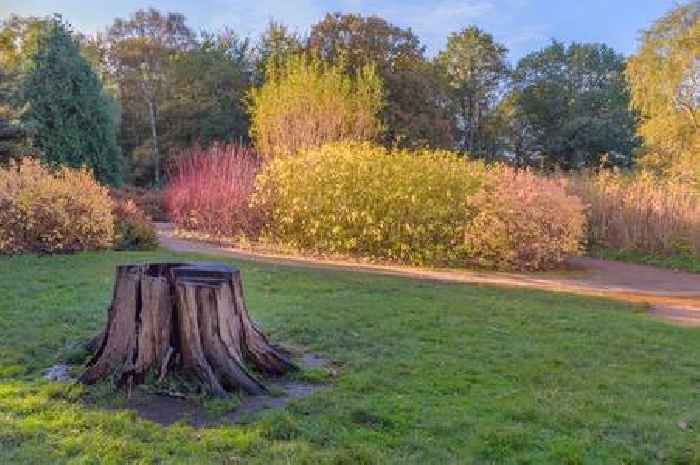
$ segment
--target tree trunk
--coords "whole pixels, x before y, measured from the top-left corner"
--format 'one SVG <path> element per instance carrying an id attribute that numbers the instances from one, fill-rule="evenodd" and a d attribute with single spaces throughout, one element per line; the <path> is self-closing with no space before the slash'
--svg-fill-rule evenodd
<path id="1" fill-rule="evenodd" d="M 154 98 L 148 98 L 149 117 L 152 135 L 152 147 L 155 167 L 154 171 L 155 177 L 155 184 L 157 188 L 160 188 L 160 156 L 159 152 L 157 128 L 156 119 L 156 114 Z"/>
<path id="2" fill-rule="evenodd" d="M 280 375 L 296 368 L 279 349 L 271 345 L 250 319 L 245 305 L 240 270 L 213 263 L 156 263 L 118 266 L 112 303 L 108 310 L 108 321 L 103 333 L 92 341 L 97 349 L 80 379 L 82 383 L 90 384 L 107 377 L 112 377 L 121 385 L 131 386 L 145 382 L 147 374 L 151 373 L 162 380 L 170 370 L 174 370 L 195 376 L 209 393 L 222 396 L 231 391 L 241 389 L 250 394 L 266 393 L 265 385 L 248 369 L 248 365 L 267 375 Z"/>

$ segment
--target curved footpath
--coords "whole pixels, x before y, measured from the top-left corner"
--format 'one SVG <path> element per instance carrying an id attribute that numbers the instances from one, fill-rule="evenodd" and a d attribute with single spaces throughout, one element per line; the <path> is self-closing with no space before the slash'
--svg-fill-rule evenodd
<path id="1" fill-rule="evenodd" d="M 647 266 L 582 257 L 573 258 L 569 262 L 569 271 L 554 273 L 510 273 L 462 270 L 433 270 L 401 266 L 366 264 L 358 262 L 297 257 L 237 249 L 206 242 L 175 238 L 172 226 L 166 223 L 156 223 L 159 239 L 162 246 L 174 252 L 198 253 L 273 264 L 307 267 L 319 269 L 333 269 L 372 273 L 446 282 L 529 288 L 611 298 L 649 306 L 651 314 L 677 324 L 700 327 L 700 274 L 682 272 Z"/>

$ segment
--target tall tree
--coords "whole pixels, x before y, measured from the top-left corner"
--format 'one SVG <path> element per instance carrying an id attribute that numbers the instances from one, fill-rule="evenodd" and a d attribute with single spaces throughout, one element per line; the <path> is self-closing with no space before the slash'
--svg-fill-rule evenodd
<path id="1" fill-rule="evenodd" d="M 43 17 L 23 17 L 12 14 L 8 19 L 0 21 L 0 123 L 3 127 L 2 134 L 9 135 L 1 149 L 0 160 L 5 159 L 9 156 L 21 156 L 29 150 L 21 127 L 17 124 L 24 108 L 21 92 L 22 82 L 31 68 L 39 43 L 40 37 L 46 34 L 51 24 L 51 18 Z M 108 96 L 112 97 L 116 95 L 105 76 L 98 54 L 104 53 L 104 48 L 96 48 L 96 39 L 86 37 L 74 31 L 72 36 L 80 41 L 80 54 L 87 59 L 93 69 L 97 72 L 103 83 L 103 89 Z M 113 100 L 111 106 L 114 122 L 118 123 L 118 107 Z"/>
<path id="2" fill-rule="evenodd" d="M 345 66 L 349 71 L 354 72 L 368 64 L 375 64 L 385 87 L 386 105 L 381 115 L 384 129 L 382 137 L 385 144 L 413 147 L 429 145 L 452 147 L 452 128 L 449 113 L 445 107 L 445 98 L 435 69 L 425 59 L 424 48 L 415 34 L 409 29 L 402 29 L 378 17 L 336 13 L 327 15 L 324 19 L 312 27 L 308 41 L 309 50 L 327 61 Z"/>
<path id="3" fill-rule="evenodd" d="M 40 36 L 37 49 L 28 75 L 23 84 L 23 95 L 29 108 L 22 116 L 23 124 L 31 131 L 33 144 L 41 150 L 42 157 L 50 163 L 63 164 L 75 167 L 87 165 L 101 182 L 118 185 L 121 181 L 121 153 L 116 141 L 115 131 L 108 103 L 102 91 L 101 82 L 80 53 L 78 42 L 72 36 L 71 29 L 57 16 L 51 22 L 48 31 Z"/>
<path id="4" fill-rule="evenodd" d="M 25 132 L 21 126 L 20 119 L 24 107 L 21 94 L 22 82 L 31 67 L 32 60 L 37 50 L 40 36 L 46 33 L 50 23 L 46 18 L 30 17 L 21 17 L 13 14 L 8 19 L 0 21 L 0 162 L 4 162 L 11 158 L 23 155 L 28 148 L 26 143 Z"/>
<path id="5" fill-rule="evenodd" d="M 18 71 L 26 71 L 29 67 L 38 47 L 40 37 L 45 34 L 51 25 L 51 21 L 45 18 L 31 17 L 23 17 L 15 15 L 11 15 L 8 19 L 0 21 L 0 65 L 5 72 Z"/>
<path id="6" fill-rule="evenodd" d="M 17 118 L 17 113 L 14 107 L 14 103 L 15 85 L 14 80 L 4 68 L 0 68 L 0 163 L 4 163 L 20 154 L 20 147 L 24 137 L 24 132 L 18 123 Z"/>
<path id="7" fill-rule="evenodd" d="M 558 166 L 566 169 L 598 165 L 606 154 L 610 162 L 620 165 L 631 165 L 633 152 L 638 143 L 635 133 L 637 116 L 629 110 L 630 102 L 629 91 L 624 78 L 625 62 L 623 56 L 603 44 L 587 44 L 573 43 L 568 46 L 556 41 L 549 46 L 522 58 L 518 64 L 513 77 L 515 103 L 519 106 L 518 114 L 525 119 L 533 140 L 533 148 L 547 165 Z"/>
<path id="8" fill-rule="evenodd" d="M 643 33 L 640 48 L 629 60 L 626 75 L 632 91 L 632 103 L 642 116 L 639 132 L 646 145 L 645 162 L 677 177 L 700 184 L 700 1 L 694 1 L 684 6 L 678 6 L 656 22 L 652 27 Z"/>
<path id="9" fill-rule="evenodd" d="M 532 165 L 536 154 L 536 142 L 535 133 L 518 101 L 518 94 L 514 92 L 509 92 L 500 99 L 491 115 L 491 123 L 488 128 L 492 131 L 491 139 L 494 146 L 491 152 L 495 158 L 499 158 L 517 167 L 522 168 Z"/>
<path id="10" fill-rule="evenodd" d="M 340 65 L 331 65 L 314 56 L 293 55 L 288 57 L 286 63 L 279 67 L 269 67 L 265 83 L 259 88 L 252 89 L 250 98 L 251 106 L 252 133 L 258 150 L 266 157 L 293 155 L 301 149 L 317 147 L 329 142 L 346 141 L 368 141 L 374 138 L 380 126 L 377 115 L 383 105 L 381 84 L 373 65 L 366 65 L 351 76 Z"/>
<path id="11" fill-rule="evenodd" d="M 171 60 L 166 77 L 167 86 L 166 95 L 161 104 L 160 119 L 164 123 L 161 136 L 165 153 L 173 152 L 195 144 L 207 145 L 215 141 L 226 142 L 248 140 L 248 118 L 244 100 L 252 81 L 253 67 L 249 42 L 238 38 L 232 31 L 226 30 L 216 35 L 203 32 L 200 40 L 193 49 L 176 54 Z"/>
<path id="12" fill-rule="evenodd" d="M 153 169 L 153 179 L 156 185 L 160 184 L 161 168 L 161 151 L 159 145 L 158 120 L 159 106 L 166 92 L 166 74 L 171 58 L 179 52 L 190 50 L 193 46 L 195 37 L 193 32 L 186 26 L 184 16 L 177 13 L 162 13 L 154 9 L 136 11 L 127 19 L 117 18 L 107 32 L 106 38 L 108 53 L 106 58 L 110 69 L 119 85 L 120 97 L 123 113 L 122 135 L 126 148 L 130 150 L 142 144 L 145 138 L 150 140 Z M 144 121 L 151 132 L 147 135 L 140 132 Z"/>
<path id="13" fill-rule="evenodd" d="M 267 68 L 271 66 L 279 68 L 285 64 L 289 56 L 300 52 L 304 49 L 302 40 L 298 34 L 289 30 L 287 26 L 277 21 L 271 20 L 266 29 L 261 35 L 255 48 L 256 62 L 255 83 L 260 86 L 264 81 Z"/>
<path id="14" fill-rule="evenodd" d="M 438 54 L 436 62 L 446 79 L 450 94 L 458 114 L 458 136 L 456 141 L 460 149 L 475 154 L 483 154 L 493 145 L 489 143 L 491 129 L 487 126 L 490 120 L 489 115 L 497 100 L 497 92 L 509 75 L 506 59 L 507 49 L 495 41 L 491 35 L 474 26 L 470 26 L 458 33 L 451 33 L 448 38 L 446 49 Z"/>

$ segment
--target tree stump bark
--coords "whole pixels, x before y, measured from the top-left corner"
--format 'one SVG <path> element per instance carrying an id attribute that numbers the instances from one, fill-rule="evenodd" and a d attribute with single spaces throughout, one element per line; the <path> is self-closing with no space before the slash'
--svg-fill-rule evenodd
<path id="1" fill-rule="evenodd" d="M 209 393 L 222 396 L 228 392 L 240 389 L 250 394 L 266 393 L 265 385 L 250 371 L 248 365 L 267 375 L 280 375 L 297 368 L 280 349 L 272 345 L 251 320 L 245 304 L 240 270 L 216 263 L 155 263 L 118 266 L 112 302 L 108 310 L 108 322 L 102 334 L 91 341 L 96 350 L 80 380 L 87 385 L 112 376 L 118 384 L 130 386 L 143 383 L 149 372 L 162 380 L 172 369 L 197 377 Z"/>

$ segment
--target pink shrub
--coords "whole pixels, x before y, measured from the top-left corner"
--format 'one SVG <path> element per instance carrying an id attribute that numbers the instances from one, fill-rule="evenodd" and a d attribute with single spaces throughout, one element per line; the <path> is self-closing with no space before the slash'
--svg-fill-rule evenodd
<path id="1" fill-rule="evenodd" d="M 467 254 L 480 266 L 505 270 L 542 270 L 557 267 L 567 256 L 578 254 L 581 250 L 586 221 L 584 206 L 577 196 L 568 195 L 562 181 L 538 176 L 529 171 L 518 171 L 505 167 L 498 167 L 490 172 L 482 190 L 469 199 L 469 207 L 477 214 L 465 228 L 465 246 Z"/>
<path id="2" fill-rule="evenodd" d="M 232 237 L 242 235 L 256 237 L 261 227 L 261 215 L 249 207 L 250 196 L 255 187 L 255 180 L 260 164 L 259 158 L 252 149 L 232 144 L 230 145 L 214 145 L 206 149 L 195 147 L 181 154 L 176 158 L 171 171 L 170 181 L 164 192 L 165 207 L 171 221 L 181 228 L 218 236 Z"/>

